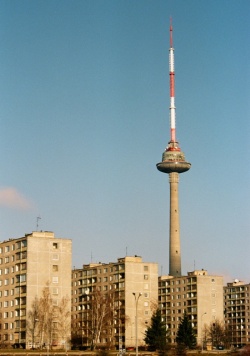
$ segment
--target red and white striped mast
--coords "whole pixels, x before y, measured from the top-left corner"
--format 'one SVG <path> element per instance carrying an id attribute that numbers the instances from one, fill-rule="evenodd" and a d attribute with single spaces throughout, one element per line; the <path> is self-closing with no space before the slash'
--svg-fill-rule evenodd
<path id="1" fill-rule="evenodd" d="M 175 82 L 174 61 L 174 54 L 173 41 L 173 37 L 172 33 L 173 31 L 172 24 L 172 20 L 170 23 L 170 39 L 169 60 L 169 65 L 170 85 L 170 132 L 171 142 L 176 142 L 176 125 L 175 102 Z"/>

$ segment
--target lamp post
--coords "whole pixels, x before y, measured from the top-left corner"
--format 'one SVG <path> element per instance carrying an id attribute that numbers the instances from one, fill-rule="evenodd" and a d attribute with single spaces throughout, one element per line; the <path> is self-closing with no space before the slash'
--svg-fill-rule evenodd
<path id="1" fill-rule="evenodd" d="M 34 346 L 35 342 L 35 333 L 36 325 L 39 320 L 36 318 L 34 320 L 32 334 L 32 349 L 34 349 L 35 345 Z"/>
<path id="2" fill-rule="evenodd" d="M 136 341 L 135 339 L 136 343 L 136 356 L 138 356 L 138 303 L 140 296 L 141 298 L 142 293 L 139 293 L 137 296 L 136 293 L 133 293 L 135 300 L 135 308 L 136 306 L 135 312 L 136 310 L 135 319 L 135 335 Z"/>
<path id="3" fill-rule="evenodd" d="M 86 316 L 86 334 L 87 336 L 86 341 L 86 345 L 88 349 L 88 336 L 89 338 L 88 331 L 88 310 L 87 305 L 89 292 L 89 288 L 86 288 L 84 294 L 85 292 L 86 300 L 86 307 L 87 311 Z M 92 310 L 92 306 L 91 304 L 91 308 Z"/>
<path id="4" fill-rule="evenodd" d="M 203 325 L 202 320 L 203 316 L 207 314 L 205 311 L 201 316 L 201 336 L 202 350 L 201 352 L 203 352 L 203 328 L 202 330 Z"/>

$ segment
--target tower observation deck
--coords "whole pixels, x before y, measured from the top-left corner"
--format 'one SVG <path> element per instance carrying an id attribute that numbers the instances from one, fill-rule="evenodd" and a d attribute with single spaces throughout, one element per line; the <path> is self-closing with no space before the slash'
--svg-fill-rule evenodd
<path id="1" fill-rule="evenodd" d="M 170 211 L 169 234 L 169 275 L 174 276 L 181 276 L 181 256 L 180 235 L 179 212 L 178 192 L 179 174 L 188 171 L 192 165 L 188 162 L 186 162 L 184 153 L 180 150 L 179 144 L 176 140 L 175 119 L 175 106 L 174 83 L 174 52 L 172 34 L 172 25 L 170 25 L 170 47 L 169 51 L 170 83 L 170 126 L 171 132 L 170 134 L 171 138 L 165 150 L 162 155 L 162 161 L 156 165 L 159 171 L 169 174 L 170 194 Z"/>

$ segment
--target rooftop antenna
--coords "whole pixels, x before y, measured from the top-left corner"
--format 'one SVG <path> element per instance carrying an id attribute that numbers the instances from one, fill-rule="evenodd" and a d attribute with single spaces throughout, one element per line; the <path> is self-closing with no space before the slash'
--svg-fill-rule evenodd
<path id="1" fill-rule="evenodd" d="M 36 219 L 36 231 L 38 231 L 39 224 L 39 220 L 41 220 L 41 218 L 39 215 Z"/>

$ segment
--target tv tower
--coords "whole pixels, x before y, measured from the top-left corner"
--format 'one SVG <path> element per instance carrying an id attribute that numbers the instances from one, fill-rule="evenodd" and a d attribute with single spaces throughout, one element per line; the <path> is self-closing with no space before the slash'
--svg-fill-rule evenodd
<path id="1" fill-rule="evenodd" d="M 158 170 L 164 173 L 169 173 L 170 193 L 170 214 L 169 237 L 169 275 L 174 276 L 181 276 L 181 257 L 180 236 L 179 213 L 178 192 L 179 174 L 188 171 L 192 165 L 185 161 L 185 157 L 179 146 L 179 144 L 176 140 L 175 97 L 174 63 L 173 32 L 172 23 L 170 23 L 170 38 L 169 61 L 170 87 L 170 140 L 162 156 L 162 161 L 156 165 Z"/>

